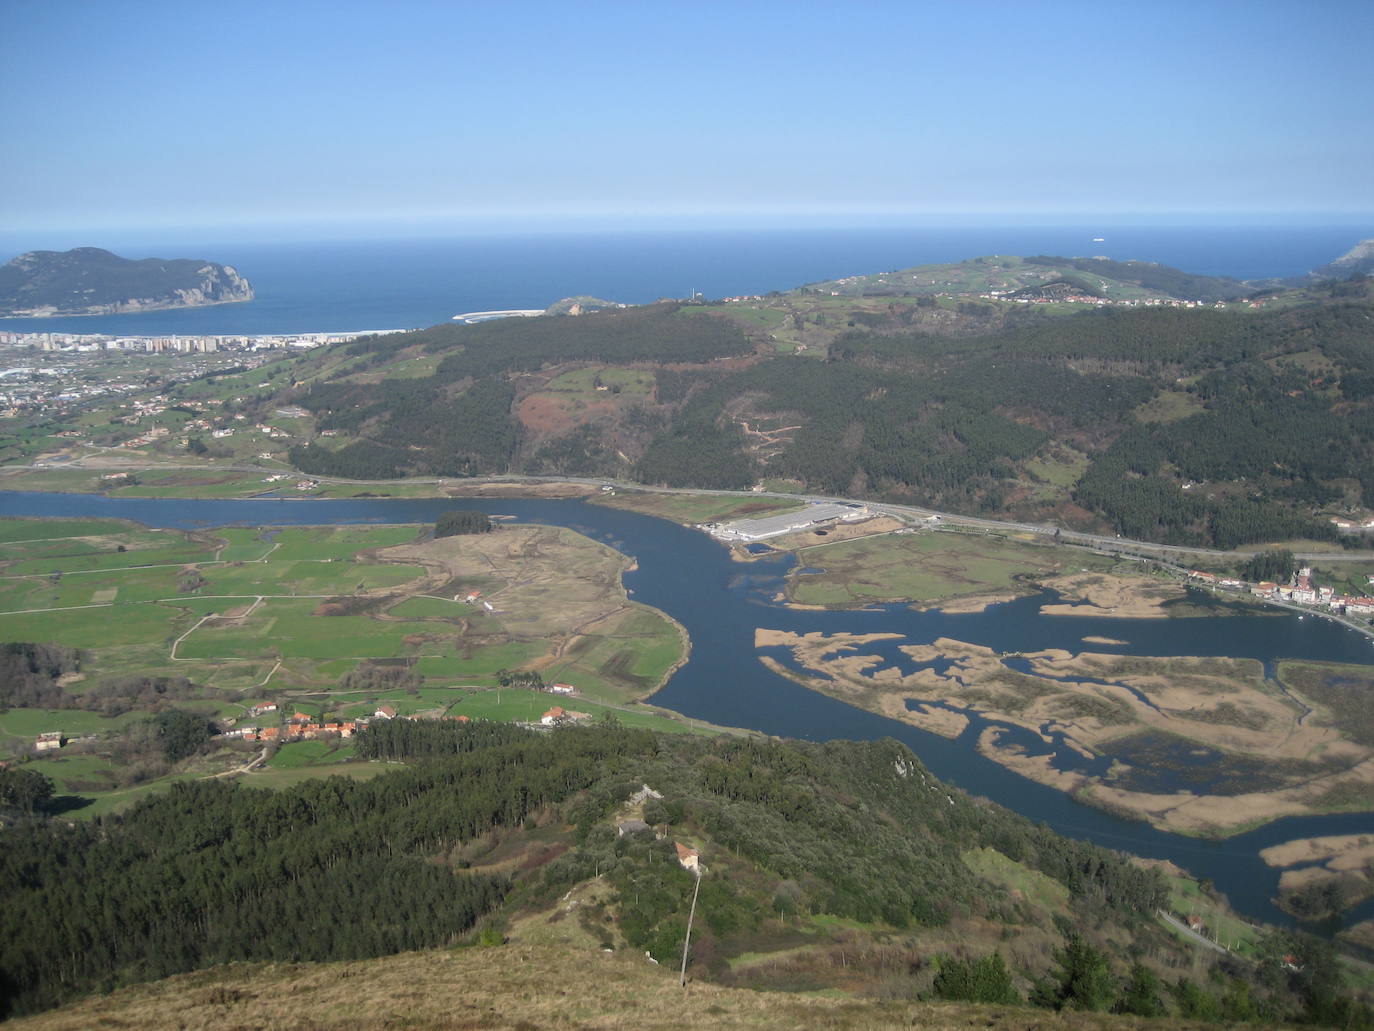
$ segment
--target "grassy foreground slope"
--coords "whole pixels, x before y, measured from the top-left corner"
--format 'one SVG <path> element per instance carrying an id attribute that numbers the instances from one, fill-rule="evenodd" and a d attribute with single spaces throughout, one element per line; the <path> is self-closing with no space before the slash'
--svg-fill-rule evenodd
<path id="1" fill-rule="evenodd" d="M 980 1027 L 999 1031 L 1037 1026 L 1046 1029 L 1182 1028 L 1212 1026 L 1196 1021 L 1154 1020 L 1090 1013 L 1053 1014 L 1003 1006 L 802 996 L 720 986 L 694 980 L 683 990 L 670 969 L 647 963 L 642 956 L 605 954 L 552 946 L 515 947 L 417 952 L 363 962 L 315 964 L 235 964 L 129 989 L 9 1024 L 16 1031 L 79 1031 L 99 1027 L 136 1027 L 150 1031 L 225 1031 L 268 1027 L 281 1031 L 407 1027 L 508 1031 L 554 1028 L 654 1031 L 695 1027 L 747 1028 L 774 1031 L 808 1028 L 850 1031 L 902 1028 L 949 1031 Z"/>

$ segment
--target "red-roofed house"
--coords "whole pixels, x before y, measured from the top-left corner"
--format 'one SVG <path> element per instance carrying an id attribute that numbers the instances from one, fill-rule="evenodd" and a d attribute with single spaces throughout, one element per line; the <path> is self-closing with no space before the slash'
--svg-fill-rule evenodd
<path id="1" fill-rule="evenodd" d="M 378 718 L 391 719 L 395 718 L 397 714 L 397 710 L 393 707 L 389 705 L 381 705 L 374 711 L 374 716 Z"/>
<path id="2" fill-rule="evenodd" d="M 674 842 L 676 852 L 679 863 L 686 869 L 694 873 L 700 874 L 699 860 L 700 852 L 678 842 Z"/>

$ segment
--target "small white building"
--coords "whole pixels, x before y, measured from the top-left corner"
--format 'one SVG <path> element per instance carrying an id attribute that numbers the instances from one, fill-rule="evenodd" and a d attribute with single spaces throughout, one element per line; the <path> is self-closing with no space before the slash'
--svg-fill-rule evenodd
<path id="1" fill-rule="evenodd" d="M 679 842 L 674 842 L 677 858 L 683 868 L 695 874 L 700 874 L 700 867 L 699 863 L 700 855 L 699 851 L 684 845 Z"/>
<path id="2" fill-rule="evenodd" d="M 63 736 L 61 732 L 46 732 L 39 735 L 35 744 L 35 750 L 40 751 L 44 751 L 60 749 L 63 745 Z"/>

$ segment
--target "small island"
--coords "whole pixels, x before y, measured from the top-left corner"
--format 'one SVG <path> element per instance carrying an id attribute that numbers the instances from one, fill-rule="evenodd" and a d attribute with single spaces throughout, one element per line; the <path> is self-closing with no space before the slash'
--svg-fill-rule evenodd
<path id="1" fill-rule="evenodd" d="M 32 251 L 19 256 L 0 267 L 0 317 L 40 317 L 117 314 L 242 302 L 254 299 L 253 287 L 231 266 L 198 259 L 126 259 L 100 248 L 86 247 L 64 251 Z"/>

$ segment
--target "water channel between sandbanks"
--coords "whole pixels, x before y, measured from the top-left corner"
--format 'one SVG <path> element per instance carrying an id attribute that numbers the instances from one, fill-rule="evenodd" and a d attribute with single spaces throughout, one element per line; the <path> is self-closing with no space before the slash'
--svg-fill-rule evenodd
<path id="1" fill-rule="evenodd" d="M 1013 774 L 975 751 L 977 730 L 949 740 L 833 700 L 770 671 L 759 662 L 753 633 L 757 627 L 802 633 L 899 634 L 915 645 L 945 637 L 987 646 L 1006 653 L 1059 649 L 1148 656 L 1194 655 L 1252 658 L 1270 665 L 1280 658 L 1371 664 L 1374 648 L 1366 637 L 1328 621 L 1223 608 L 1213 617 L 1133 620 L 1040 615 L 1046 596 L 1024 598 L 965 615 L 915 611 L 901 604 L 854 610 L 797 610 L 773 602 L 793 557 L 780 555 L 737 564 L 724 547 L 704 534 L 666 521 L 576 500 L 488 499 L 217 500 L 111 498 L 95 495 L 0 491 L 0 516 L 97 517 L 130 519 L 153 527 L 190 528 L 230 525 L 305 525 L 351 523 L 429 523 L 454 505 L 574 529 L 636 558 L 637 567 L 624 576 L 631 598 L 667 612 L 687 629 L 692 641 L 691 658 L 652 700 L 691 717 L 775 735 L 813 740 L 895 738 L 910 747 L 937 776 L 975 795 L 983 795 L 1063 833 L 1145 856 L 1172 860 L 1222 890 L 1240 912 L 1275 923 L 1292 922 L 1271 903 L 1279 874 L 1259 860 L 1259 850 L 1291 839 L 1321 835 L 1374 833 L 1374 814 L 1357 813 L 1285 818 L 1218 843 L 1173 835 L 1079 804 L 1062 793 Z M 1347 923 L 1374 916 L 1373 900 L 1347 915 Z M 1083 644 L 1094 636 L 1127 642 Z"/>

